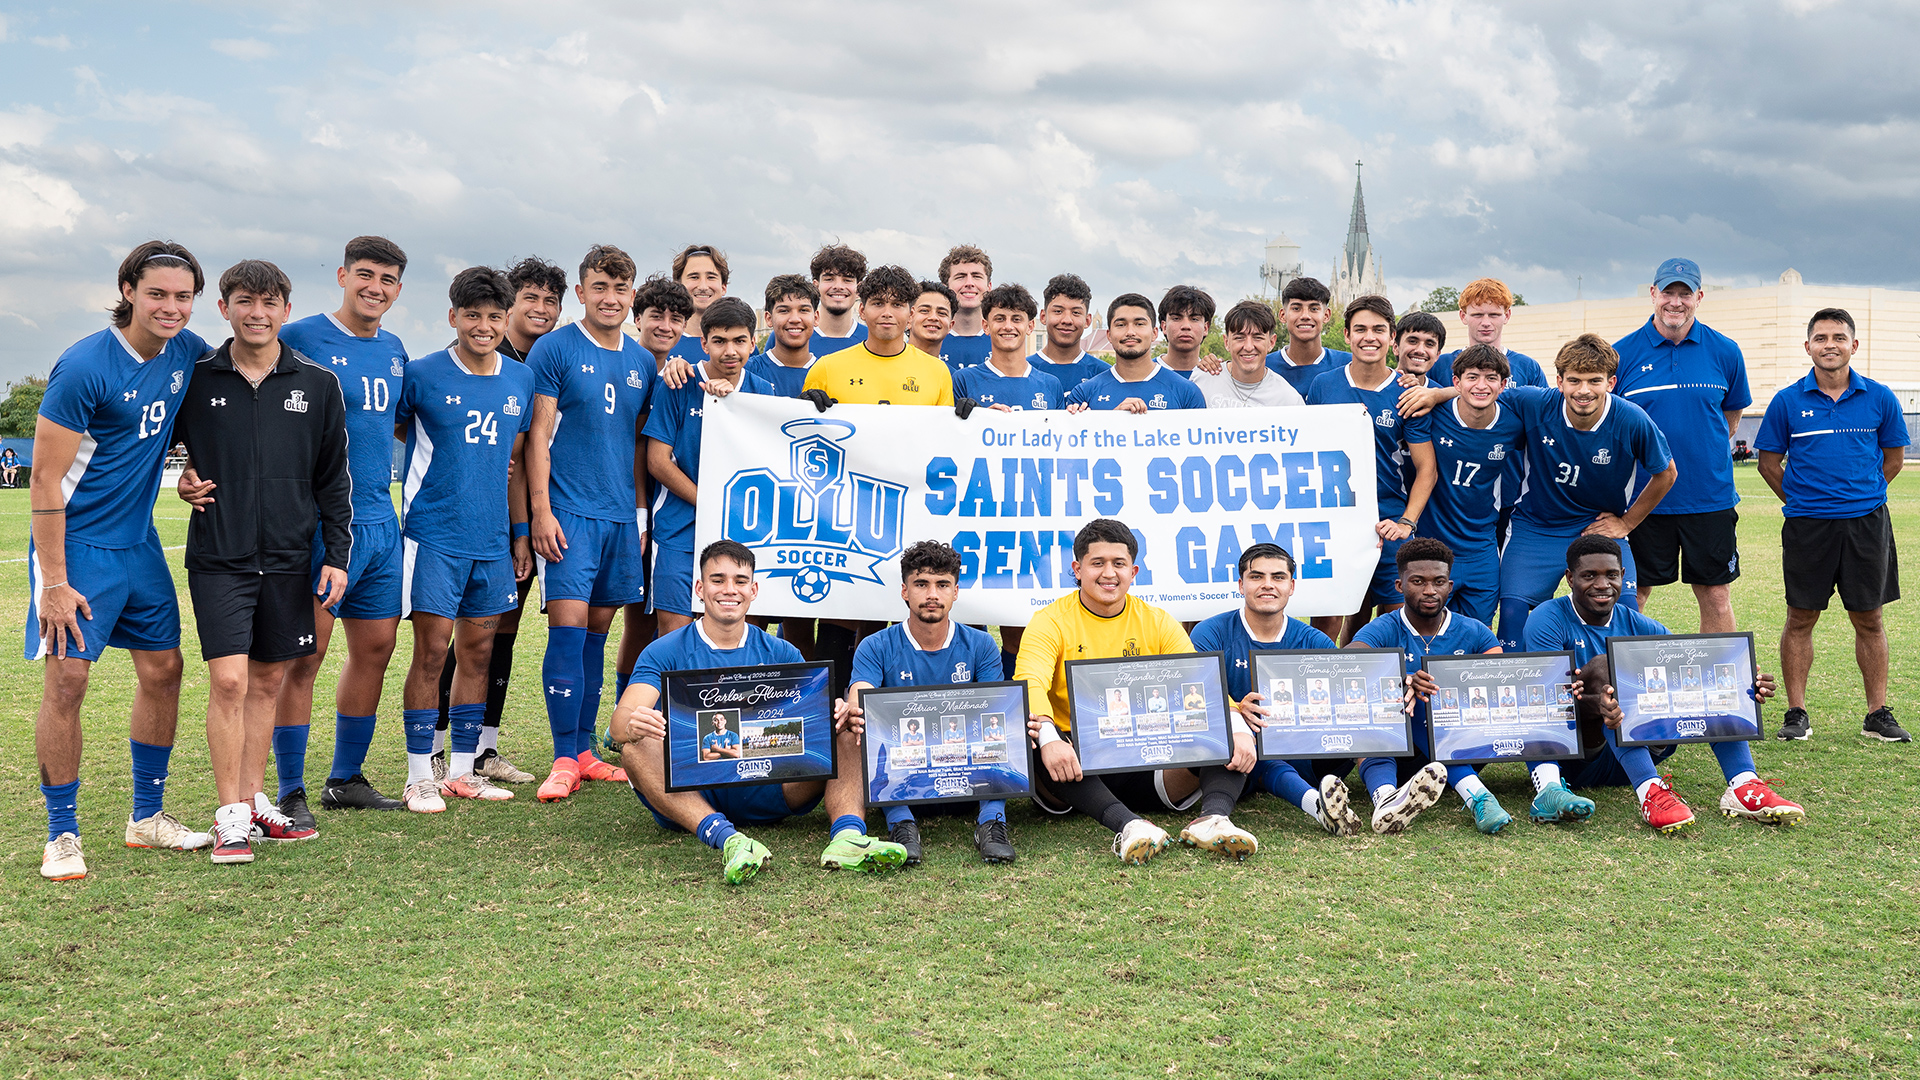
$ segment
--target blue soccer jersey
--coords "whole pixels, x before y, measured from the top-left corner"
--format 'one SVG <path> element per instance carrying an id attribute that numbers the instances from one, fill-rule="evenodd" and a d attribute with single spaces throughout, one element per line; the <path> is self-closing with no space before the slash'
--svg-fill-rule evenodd
<path id="1" fill-rule="evenodd" d="M 821 354 L 811 352 L 805 365 L 797 367 L 790 367 L 773 358 L 768 351 L 752 355 L 744 368 L 748 375 L 757 376 L 769 385 L 774 396 L 798 397 L 804 388 L 805 380 L 813 364 Z"/>
<path id="2" fill-rule="evenodd" d="M 210 350 L 204 339 L 182 328 L 153 359 L 143 361 L 116 327 L 86 337 L 63 352 L 50 371 L 38 415 L 82 436 L 74 461 L 62 481 L 67 539 L 96 547 L 122 550 L 140 545 L 153 535 L 153 509 L 182 396 L 195 363 Z"/>
<path id="3" fill-rule="evenodd" d="M 1631 601 L 1615 604 L 1609 622 L 1601 626 L 1590 625 L 1581 617 L 1570 596 L 1562 596 L 1548 601 L 1534 609 L 1527 621 L 1523 635 L 1523 649 L 1529 652 L 1566 650 L 1574 653 L 1576 667 L 1582 666 L 1597 657 L 1605 655 L 1607 639 L 1616 636 L 1649 636 L 1670 634 L 1666 626 L 1636 610 Z"/>
<path id="4" fill-rule="evenodd" d="M 921 650 L 902 622 L 863 638 L 853 657 L 850 680 L 878 687 L 925 686 L 951 683 L 998 682 L 1004 678 L 1000 648 L 988 633 L 960 623 L 950 623 L 946 643 L 937 650 Z"/>
<path id="5" fill-rule="evenodd" d="M 1053 376 L 1028 364 L 1024 374 L 1017 376 L 1005 375 L 991 361 L 954 372 L 955 395 L 972 399 L 982 406 L 1004 405 L 1015 411 L 1041 411 L 1060 408 L 1063 394 L 1060 384 Z"/>
<path id="6" fill-rule="evenodd" d="M 738 734 L 730 729 L 722 731 L 709 731 L 700 739 L 700 746 L 703 752 L 713 752 L 736 748 L 740 746 L 740 738 Z"/>
<path id="7" fill-rule="evenodd" d="M 940 350 L 940 358 L 955 372 L 965 368 L 985 363 L 991 352 L 991 337 L 984 332 L 972 335 L 949 334 L 944 340 Z"/>
<path id="8" fill-rule="evenodd" d="M 706 375 L 704 365 L 679 388 L 671 388 L 662 383 L 656 389 L 644 430 L 645 437 L 669 446 L 675 464 L 689 479 L 698 484 L 704 407 L 713 400 L 705 391 Z M 657 537 L 672 536 L 692 529 L 696 509 L 656 479 L 653 498 L 653 530 Z M 739 374 L 736 392 L 774 396 L 774 387 L 750 372 L 744 371 Z"/>
<path id="9" fill-rule="evenodd" d="M 351 333 L 331 313 L 311 316 L 283 326 L 280 339 L 318 365 L 328 368 L 339 380 L 346 407 L 349 469 L 354 485 L 354 524 L 377 525 L 395 520 L 392 496 L 392 448 L 396 419 L 394 411 L 408 357 L 400 338 L 383 328 L 367 339 Z"/>
<path id="10" fill-rule="evenodd" d="M 507 494 L 514 439 L 529 428 L 534 377 L 525 365 L 500 358 L 494 375 L 474 375 L 448 349 L 407 364 L 396 411 L 396 421 L 406 426 L 406 463 L 402 499 L 402 535 L 440 553 L 476 560 L 496 560 L 510 555 L 510 524 Z"/>
<path id="11" fill-rule="evenodd" d="M 1674 485 L 1654 510 L 1662 514 L 1695 514 L 1727 509 L 1737 505 L 1726 413 L 1738 413 L 1752 404 L 1743 354 L 1737 342 L 1696 321 L 1680 343 L 1669 342 L 1649 321 L 1614 344 L 1619 357 L 1614 393 L 1642 408 L 1667 437 L 1679 471 Z M 1649 475 L 1638 477 L 1635 494 L 1651 479 Z"/>
<path id="12" fill-rule="evenodd" d="M 1531 357 L 1509 349 L 1505 354 L 1510 370 L 1509 385 L 1552 388 L 1553 383 L 1549 381 L 1541 365 Z M 1430 379 L 1442 387 L 1450 387 L 1454 384 L 1452 366 L 1462 350 L 1455 350 L 1441 355 L 1428 374 Z"/>
<path id="13" fill-rule="evenodd" d="M 1406 670 L 1409 675 L 1420 669 L 1425 656 L 1483 654 L 1502 647 L 1500 640 L 1485 623 L 1449 610 L 1444 613 L 1439 633 L 1430 637 L 1419 634 L 1409 625 L 1403 608 L 1374 618 L 1354 635 L 1353 644 L 1373 648 L 1401 650 L 1406 658 Z M 1414 721 L 1423 742 L 1427 721 L 1427 705 L 1416 698 Z"/>
<path id="14" fill-rule="evenodd" d="M 1114 410 L 1128 398 L 1139 398 L 1151 410 L 1180 409 L 1201 409 L 1206 407 L 1203 393 L 1184 376 L 1168 369 L 1156 361 L 1152 373 L 1146 379 L 1135 381 L 1123 380 L 1112 367 L 1064 394 L 1063 404 L 1083 404 L 1094 410 Z"/>
<path id="15" fill-rule="evenodd" d="M 1268 355 L 1266 362 L 1269 369 L 1282 376 L 1304 399 L 1307 395 L 1313 383 L 1320 375 L 1343 368 L 1353 359 L 1350 352 L 1327 349 L 1323 347 L 1319 358 L 1311 363 L 1295 365 L 1287 356 L 1284 348 Z"/>
<path id="16" fill-rule="evenodd" d="M 1063 396 L 1084 381 L 1107 371 L 1111 367 L 1108 363 L 1083 351 L 1075 361 L 1063 364 L 1049 360 L 1043 353 L 1032 353 L 1027 359 L 1035 370 L 1049 374 L 1058 382 Z"/>
<path id="17" fill-rule="evenodd" d="M 668 356 L 682 359 L 691 364 L 696 365 L 707 359 L 700 335 L 683 333 L 669 350 Z"/>
<path id="18" fill-rule="evenodd" d="M 1524 455 L 1525 425 L 1517 413 L 1496 401 L 1493 407 L 1494 418 L 1487 428 L 1470 428 L 1461 418 L 1461 404 L 1457 399 L 1407 423 L 1405 436 L 1409 444 L 1431 443 L 1437 460 L 1437 481 L 1416 533 L 1444 541 L 1457 555 L 1477 551 L 1493 553 L 1500 507 L 1515 494 L 1505 490 L 1512 465 Z"/>
<path id="19" fill-rule="evenodd" d="M 842 336 L 828 335 L 817 329 L 813 332 L 810 344 L 810 352 L 817 357 L 825 357 L 852 347 L 867 340 L 868 330 L 864 323 L 856 321 L 851 332 Z"/>
<path id="20" fill-rule="evenodd" d="M 643 650 L 634 669 L 631 683 L 663 688 L 663 677 L 666 672 L 765 665 L 803 663 L 804 659 L 796 647 L 749 624 L 740 646 L 730 649 L 719 648 L 707 637 L 702 618 L 656 639 Z"/>
<path id="21" fill-rule="evenodd" d="M 1315 379 L 1306 397 L 1308 405 L 1339 404 L 1360 404 L 1366 409 L 1376 443 L 1375 459 L 1379 517 L 1385 521 L 1405 514 L 1408 490 L 1403 468 L 1407 458 L 1405 432 L 1406 422 L 1397 409 L 1402 392 L 1396 372 L 1389 370 L 1384 382 L 1372 388 L 1358 386 L 1353 382 L 1351 368 L 1347 367 L 1324 373 Z"/>
<path id="22" fill-rule="evenodd" d="M 1324 633 L 1297 619 L 1287 618 L 1279 641 L 1263 641 L 1256 639 L 1241 610 L 1235 609 L 1211 617 L 1198 624 L 1190 636 L 1195 651 L 1206 652 L 1219 651 L 1223 653 L 1227 672 L 1228 695 L 1237 702 L 1253 691 L 1251 653 L 1255 650 L 1334 649 L 1336 644 Z"/>
<path id="23" fill-rule="evenodd" d="M 1578 430 L 1567 421 L 1564 398 L 1558 391 L 1514 386 L 1501 395 L 1501 406 L 1511 409 L 1525 422 L 1529 472 L 1514 516 L 1550 532 L 1578 531 L 1601 513 L 1623 514 L 1631 504 L 1635 467 L 1655 475 L 1673 462 L 1665 438 L 1643 410 L 1613 394 L 1604 398 L 1602 416 L 1591 430 Z"/>
<path id="24" fill-rule="evenodd" d="M 602 348 L 576 323 L 541 336 L 526 361 L 535 376 L 534 394 L 555 399 L 557 414 L 550 450 L 550 506 L 584 517 L 626 523 L 637 521 L 634 464 L 639 419 L 657 377 L 654 356 L 623 333 L 619 350 Z"/>

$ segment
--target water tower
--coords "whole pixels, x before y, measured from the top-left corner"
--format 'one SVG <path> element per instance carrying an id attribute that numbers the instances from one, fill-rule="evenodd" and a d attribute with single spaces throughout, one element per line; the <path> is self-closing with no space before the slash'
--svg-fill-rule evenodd
<path id="1" fill-rule="evenodd" d="M 1268 242 L 1265 251 L 1265 260 L 1260 270 L 1264 294 L 1277 298 L 1288 282 L 1303 276 L 1303 266 L 1300 256 L 1300 247 L 1283 234 Z"/>

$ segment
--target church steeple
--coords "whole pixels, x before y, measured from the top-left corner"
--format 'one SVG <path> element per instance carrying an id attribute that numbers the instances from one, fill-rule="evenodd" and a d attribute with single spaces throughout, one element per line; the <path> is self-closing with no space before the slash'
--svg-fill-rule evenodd
<path id="1" fill-rule="evenodd" d="M 1356 180 L 1344 253 L 1348 267 L 1352 269 L 1357 258 L 1363 258 L 1370 248 L 1363 193 L 1360 175 L 1362 162 L 1356 160 Z"/>
<path id="2" fill-rule="evenodd" d="M 1368 229 L 1360 171 L 1363 162 L 1356 161 L 1356 180 L 1347 236 L 1340 265 L 1336 267 L 1331 289 L 1335 311 L 1343 309 L 1346 303 L 1359 296 L 1385 293 L 1379 262 L 1372 249 Z"/>

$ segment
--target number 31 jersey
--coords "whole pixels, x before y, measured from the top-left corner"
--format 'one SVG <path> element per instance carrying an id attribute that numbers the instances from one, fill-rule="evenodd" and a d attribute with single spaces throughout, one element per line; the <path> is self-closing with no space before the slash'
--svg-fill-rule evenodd
<path id="1" fill-rule="evenodd" d="M 402 532 L 405 537 L 445 555 L 478 560 L 504 559 L 510 552 L 507 490 L 514 440 L 530 426 L 534 375 L 522 364 L 500 358 L 494 375 L 474 375 L 448 350 L 408 363 L 397 407 L 397 420 L 407 425 L 406 452 L 407 470 L 403 481 Z"/>
<path id="2" fill-rule="evenodd" d="M 595 342 L 578 322 L 543 335 L 529 352 L 526 363 L 534 378 L 534 394 L 555 399 L 557 413 L 550 448 L 549 505 L 592 519 L 632 523 L 638 522 L 634 461 L 641 411 L 646 407 L 657 374 L 655 358 L 636 341 L 622 333 L 620 349 L 605 349 Z"/>
<path id="3" fill-rule="evenodd" d="M 1650 475 L 1663 472 L 1673 460 L 1665 437 L 1642 409 L 1613 394 L 1603 395 L 1602 416 L 1592 429 L 1583 431 L 1573 427 L 1566 417 L 1565 400 L 1559 391 L 1523 386 L 1508 386 L 1499 399 L 1503 407 L 1511 407 L 1527 427 L 1528 476 L 1514 517 L 1551 531 L 1579 530 L 1601 513 L 1623 514 L 1632 502 L 1632 487 L 1636 465 Z"/>
<path id="4" fill-rule="evenodd" d="M 396 422 L 393 407 L 399 393 L 407 357 L 402 341 L 388 330 L 378 330 L 373 337 L 363 338 L 349 332 L 332 314 L 317 314 L 283 326 L 280 339 L 317 365 L 327 368 L 338 378 L 345 403 L 349 469 L 353 484 L 353 525 L 380 525 L 393 521 L 392 482 L 392 439 Z"/>

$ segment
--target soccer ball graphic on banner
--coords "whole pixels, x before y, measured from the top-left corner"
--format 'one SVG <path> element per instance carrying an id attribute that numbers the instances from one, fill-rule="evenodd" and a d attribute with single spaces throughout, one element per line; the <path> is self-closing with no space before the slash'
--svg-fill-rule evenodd
<path id="1" fill-rule="evenodd" d="M 816 566 L 809 566 L 802 569 L 791 577 L 792 589 L 796 597 L 805 603 L 818 603 L 826 597 L 831 587 L 831 580 L 825 571 Z"/>

